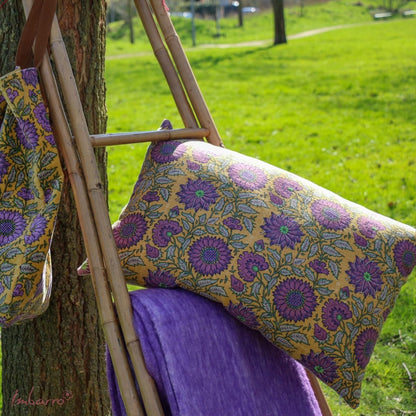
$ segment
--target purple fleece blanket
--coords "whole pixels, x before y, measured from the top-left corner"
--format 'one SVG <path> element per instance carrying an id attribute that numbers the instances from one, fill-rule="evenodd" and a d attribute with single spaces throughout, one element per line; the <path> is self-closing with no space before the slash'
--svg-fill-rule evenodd
<path id="1" fill-rule="evenodd" d="M 167 416 L 315 416 L 322 415 L 303 368 L 295 361 L 269 343 L 258 333 L 247 328 L 232 317 L 220 305 L 192 293 L 178 289 L 156 289 L 138 290 L 131 293 L 135 327 L 141 341 L 146 364 L 149 372 L 155 380 Z M 108 356 L 107 370 L 113 416 L 126 415 L 118 389 L 111 361 Z"/>

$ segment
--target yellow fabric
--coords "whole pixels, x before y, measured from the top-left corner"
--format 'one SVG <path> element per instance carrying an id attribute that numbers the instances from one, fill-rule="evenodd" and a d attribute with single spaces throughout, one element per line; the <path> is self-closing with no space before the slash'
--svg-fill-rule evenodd
<path id="1" fill-rule="evenodd" d="M 50 123 L 47 109 L 42 99 L 37 72 L 34 67 L 22 70 L 18 69 L 0 78 L 0 207 L 0 326 L 6 327 L 37 316 L 45 311 L 48 306 L 52 281 L 52 274 L 49 250 L 60 199 L 62 183 L 62 171 Z"/>
<path id="2" fill-rule="evenodd" d="M 397 295 L 416 263 L 416 232 L 413 228 L 377 214 L 342 198 L 302 178 L 252 158 L 199 141 L 170 141 L 151 145 L 130 200 L 112 229 L 126 280 L 144 286 L 181 287 L 221 303 L 229 313 L 291 355 L 332 388 L 352 407 L 358 406 L 364 374 L 383 323 L 394 306 Z"/>
<path id="3" fill-rule="evenodd" d="M 384 321 L 393 308 L 397 295 L 416 263 L 416 229 L 372 212 L 302 178 L 249 157 L 199 141 L 170 141 L 151 145 L 131 198 L 113 229 L 125 277 L 129 282 L 144 286 L 181 287 L 221 303 L 229 313 L 251 328 L 260 332 L 271 342 L 291 355 L 332 388 L 352 407 L 358 406 L 365 370 Z M 78 273 L 87 273 L 85 264 Z"/>

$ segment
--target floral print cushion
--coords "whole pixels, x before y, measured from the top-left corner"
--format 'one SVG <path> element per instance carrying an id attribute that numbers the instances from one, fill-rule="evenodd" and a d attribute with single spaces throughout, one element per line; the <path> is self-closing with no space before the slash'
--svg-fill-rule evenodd
<path id="1" fill-rule="evenodd" d="M 416 234 L 414 229 L 369 211 L 297 176 L 251 158 L 199 141 L 170 141 L 151 145 L 131 198 L 114 227 L 114 233 L 126 279 L 131 283 L 147 286 L 181 287 L 222 303 L 227 311 L 252 329 L 258 330 L 271 342 L 291 355 L 337 392 L 352 407 L 358 407 L 364 372 L 385 319 L 393 307 L 397 296 L 416 262 Z M 80 271 L 81 275 L 88 270 L 85 264 Z"/>

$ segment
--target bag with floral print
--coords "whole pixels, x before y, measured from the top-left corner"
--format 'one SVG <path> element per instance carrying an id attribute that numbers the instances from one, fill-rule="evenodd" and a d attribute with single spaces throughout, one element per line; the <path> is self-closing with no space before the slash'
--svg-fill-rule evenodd
<path id="1" fill-rule="evenodd" d="M 18 68 L 0 78 L 0 327 L 7 327 L 27 319 L 33 319 L 45 311 L 48 306 L 51 291 L 52 275 L 49 250 L 60 199 L 62 183 L 62 172 L 46 106 L 42 98 L 36 67 Z M 41 16 L 33 14 L 37 19 Z"/>

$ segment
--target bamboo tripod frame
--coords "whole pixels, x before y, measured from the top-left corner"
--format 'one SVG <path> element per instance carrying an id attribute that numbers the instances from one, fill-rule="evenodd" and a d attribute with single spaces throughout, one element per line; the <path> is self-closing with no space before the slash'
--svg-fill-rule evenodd
<path id="1" fill-rule="evenodd" d="M 53 23 L 50 38 L 50 47 L 62 92 L 62 99 L 59 93 L 55 77 L 48 54 L 44 56 L 40 69 L 40 74 L 49 105 L 57 146 L 65 163 L 73 191 L 89 262 L 98 310 L 126 411 L 129 416 L 163 416 L 164 412 L 153 380 L 147 372 L 140 344 L 134 329 L 131 303 L 114 240 L 103 188 L 96 163 L 93 147 L 179 138 L 205 138 L 214 145 L 222 146 L 222 142 L 214 122 L 204 100 L 187 58 L 167 12 L 161 0 L 134 0 L 153 50 L 165 76 L 184 124 L 186 128 L 166 131 L 95 135 L 90 136 L 65 46 L 60 31 L 56 15 Z M 323 416 L 332 416 L 331 412 L 316 378 L 307 372 Z M 34 0 L 23 0 L 26 17 Z M 135 387 L 134 376 L 138 383 L 142 401 Z M 129 366 L 128 357 L 131 361 L 134 370 Z M 65 102 L 66 114 L 62 100 Z"/>

